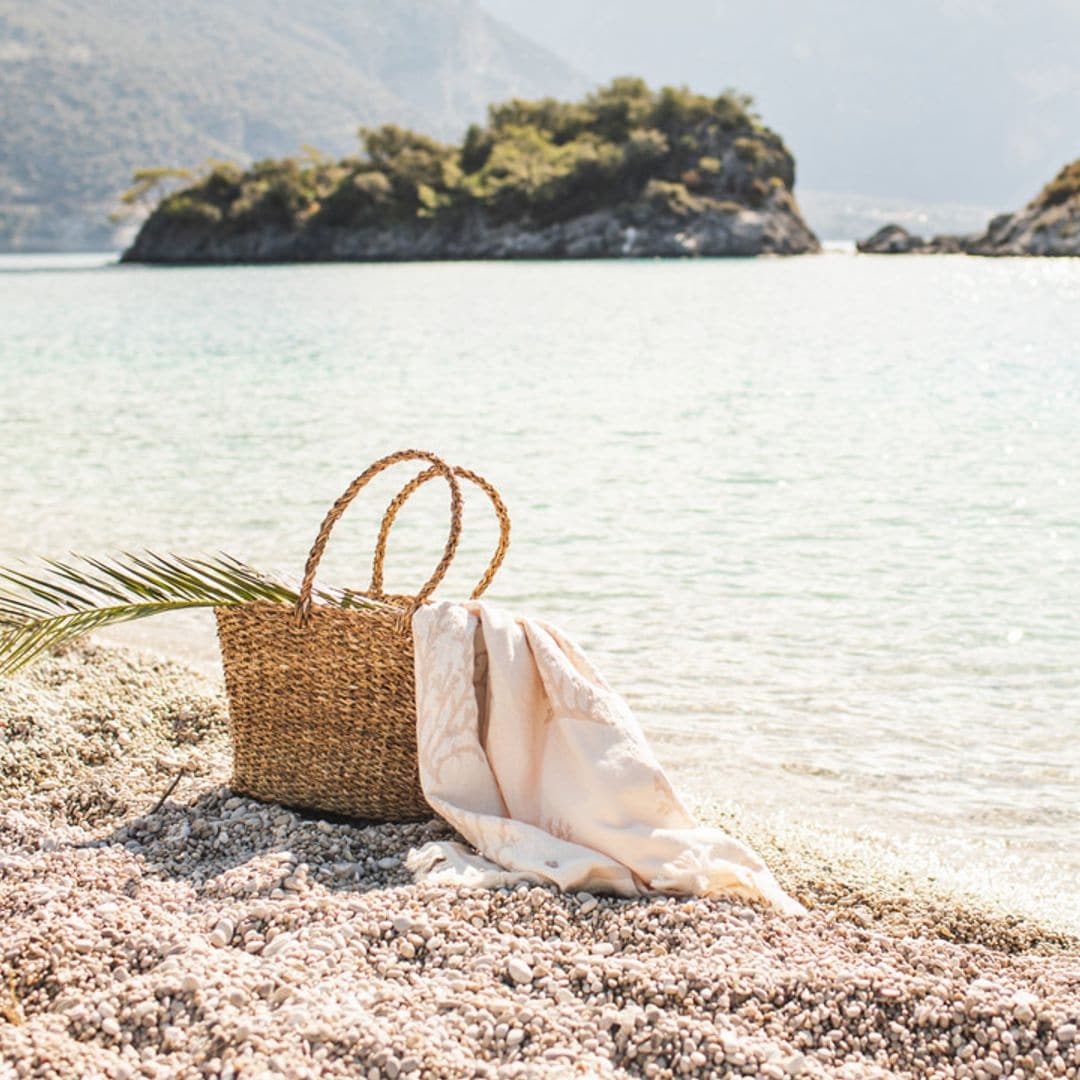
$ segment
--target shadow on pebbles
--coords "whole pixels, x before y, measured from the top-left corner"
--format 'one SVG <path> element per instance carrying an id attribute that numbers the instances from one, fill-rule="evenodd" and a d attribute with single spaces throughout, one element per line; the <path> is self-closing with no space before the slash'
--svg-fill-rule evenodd
<path id="1" fill-rule="evenodd" d="M 320 819 L 230 793 L 225 706 L 218 686 L 173 663 L 82 645 L 50 658 L 0 688 L 0 1077 L 374 1077 L 746 1075 L 768 1077 L 1076 1077 L 1080 1071 L 1080 949 L 1075 939 L 891 880 L 730 819 L 719 822 L 755 844 L 812 912 L 800 920 L 725 900 L 615 899 L 534 887 L 492 891 L 413 885 L 402 863 L 409 848 L 450 833 L 440 822 L 390 827 Z"/>

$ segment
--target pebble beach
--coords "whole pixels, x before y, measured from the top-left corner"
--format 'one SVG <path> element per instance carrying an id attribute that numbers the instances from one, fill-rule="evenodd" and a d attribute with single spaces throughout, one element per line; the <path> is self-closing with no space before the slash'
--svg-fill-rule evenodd
<path id="1" fill-rule="evenodd" d="M 444 824 L 369 825 L 326 819 L 245 798 L 229 790 L 227 716 L 220 684 L 177 663 L 87 643 L 48 658 L 0 687 L 0 1077 L 223 1078 L 558 1076 L 1061 1077 L 1080 1076 L 1080 941 L 1070 933 L 835 853 L 751 817 L 717 812 L 717 822 L 753 844 L 810 914 L 796 919 L 740 902 L 566 895 L 539 886 L 493 891 L 414 885 L 404 863 L 408 850 L 450 833 Z"/>

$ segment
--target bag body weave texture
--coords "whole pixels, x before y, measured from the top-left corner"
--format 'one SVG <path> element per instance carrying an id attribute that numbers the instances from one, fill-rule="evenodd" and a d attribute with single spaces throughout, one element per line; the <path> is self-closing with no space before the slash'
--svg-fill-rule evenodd
<path id="1" fill-rule="evenodd" d="M 433 816 L 421 789 L 417 756 L 415 676 L 411 616 L 443 579 L 460 540 L 462 504 L 458 476 L 477 484 L 491 499 L 500 523 L 499 547 L 473 597 L 484 592 L 507 553 L 510 518 L 496 490 L 485 479 L 461 467 L 451 467 L 430 452 L 410 450 L 384 457 L 358 477 L 331 509 L 323 523 L 308 560 L 297 607 L 258 601 L 215 610 L 229 705 L 233 758 L 232 788 L 256 798 L 368 820 L 405 821 Z M 316 602 L 315 573 L 331 529 L 358 491 L 377 473 L 399 461 L 421 459 L 429 464 L 400 491 L 386 511 L 378 539 L 371 585 L 365 592 L 346 592 L 350 606 Z M 443 556 L 434 574 L 415 596 L 392 596 L 382 592 L 383 564 L 390 529 L 400 507 L 425 482 L 440 475 L 449 483 L 451 498 L 451 527 Z"/>

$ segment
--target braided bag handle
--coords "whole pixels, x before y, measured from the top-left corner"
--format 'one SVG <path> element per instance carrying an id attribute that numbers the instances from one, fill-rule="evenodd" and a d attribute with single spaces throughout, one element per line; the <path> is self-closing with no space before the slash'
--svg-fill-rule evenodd
<path id="1" fill-rule="evenodd" d="M 500 535 L 496 550 L 483 576 L 471 594 L 471 599 L 478 599 L 489 586 L 505 558 L 509 547 L 511 523 L 509 513 L 499 493 L 491 483 L 481 476 L 461 466 L 455 466 L 452 470 L 454 475 L 468 480 L 484 491 L 492 503 L 499 523 Z M 385 599 L 387 595 L 383 591 L 383 569 L 389 534 L 397 514 L 417 489 L 440 473 L 438 467 L 431 467 L 421 472 L 408 483 L 390 503 L 384 516 L 376 545 L 371 583 L 367 594 L 375 599 Z"/>
<path id="2" fill-rule="evenodd" d="M 297 620 L 304 625 L 310 618 L 313 602 L 313 590 L 317 569 L 333 527 L 361 489 L 376 475 L 392 465 L 409 460 L 424 460 L 432 465 L 423 474 L 430 478 L 440 474 L 445 477 L 450 487 L 451 520 L 449 534 L 442 557 L 433 574 L 412 600 L 410 609 L 420 605 L 434 591 L 445 575 L 456 551 L 460 539 L 462 519 L 462 500 L 460 488 L 452 468 L 434 454 L 426 451 L 412 449 L 397 452 L 376 461 L 354 480 L 332 506 L 321 525 L 308 557 L 296 607 Z M 381 583 L 381 558 L 377 549 L 376 558 Z"/>

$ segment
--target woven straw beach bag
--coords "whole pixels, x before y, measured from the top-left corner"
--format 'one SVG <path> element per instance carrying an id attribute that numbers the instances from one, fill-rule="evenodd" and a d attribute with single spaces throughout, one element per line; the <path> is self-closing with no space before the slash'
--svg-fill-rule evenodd
<path id="1" fill-rule="evenodd" d="M 234 790 L 260 799 L 371 820 L 412 820 L 433 816 L 422 792 L 418 774 L 412 614 L 440 584 L 456 551 L 461 531 L 462 501 L 458 477 L 479 485 L 493 503 L 500 525 L 499 547 L 472 597 L 477 599 L 487 588 L 505 557 L 509 541 L 510 518 L 498 493 L 488 481 L 466 469 L 450 466 L 427 451 L 406 450 L 382 458 L 357 477 L 332 507 L 321 525 L 308 559 L 296 608 L 263 601 L 216 609 L 231 724 Z M 316 603 L 315 575 L 331 530 L 358 492 L 376 475 L 393 464 L 418 459 L 430 465 L 402 488 L 385 512 L 376 547 L 371 584 L 366 592 L 347 593 L 355 602 L 374 601 L 370 606 L 342 607 Z M 443 556 L 428 582 L 413 596 L 386 595 L 383 590 L 383 566 L 390 528 L 400 507 L 425 482 L 441 475 L 450 487 L 451 525 Z"/>

